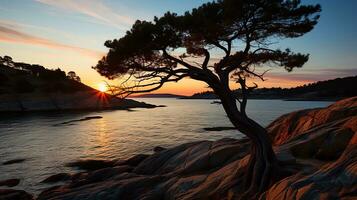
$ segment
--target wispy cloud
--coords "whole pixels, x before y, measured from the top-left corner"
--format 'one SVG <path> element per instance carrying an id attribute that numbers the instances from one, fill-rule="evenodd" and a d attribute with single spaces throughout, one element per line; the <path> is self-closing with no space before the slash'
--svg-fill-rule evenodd
<path id="1" fill-rule="evenodd" d="M 101 0 L 34 0 L 37 2 L 51 6 L 63 9 L 69 11 L 80 13 L 89 16 L 107 24 L 121 29 L 125 29 L 135 21 L 127 16 L 119 14 L 109 7 Z"/>
<path id="2" fill-rule="evenodd" d="M 288 72 L 271 72 L 266 75 L 267 80 L 268 79 L 275 79 L 286 80 L 295 81 L 312 82 L 325 80 L 329 79 L 340 78 L 350 76 L 356 76 L 357 74 L 357 68 L 321 68 L 319 69 L 302 69 L 302 71 L 296 72 L 286 73 Z"/>
<path id="3" fill-rule="evenodd" d="M 66 31 L 63 29 L 58 29 L 44 26 L 34 25 L 26 23 L 21 23 L 17 21 L 5 19 L 0 19 L 0 25 L 17 30 L 21 30 L 21 32 L 31 32 L 33 36 L 34 35 L 37 35 L 33 33 L 38 33 L 45 34 L 51 36 L 59 36 L 67 41 L 75 41 L 77 45 L 78 44 L 89 44 L 94 45 L 98 44 L 98 40 L 96 37 L 80 34 L 82 35 L 79 35 Z"/>
<path id="4" fill-rule="evenodd" d="M 0 23 L 0 41 L 15 43 L 30 44 L 32 45 L 43 46 L 54 49 L 67 50 L 71 50 L 71 51 L 79 53 L 86 56 L 92 57 L 96 57 L 98 58 L 105 54 L 102 52 L 89 49 L 64 44 L 44 38 L 39 37 L 29 34 L 17 29 L 15 25 L 13 26 L 7 26 L 6 24 Z"/>

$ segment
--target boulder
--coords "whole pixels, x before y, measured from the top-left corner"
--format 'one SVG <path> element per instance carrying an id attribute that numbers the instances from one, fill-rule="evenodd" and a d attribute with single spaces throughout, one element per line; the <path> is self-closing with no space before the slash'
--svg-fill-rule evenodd
<path id="1" fill-rule="evenodd" d="M 139 154 L 137 155 L 136 155 L 126 160 L 120 160 L 116 162 L 115 161 L 115 165 L 127 165 L 132 166 L 134 167 L 138 165 L 144 160 L 149 157 L 149 155 L 143 154 Z"/>
<path id="2" fill-rule="evenodd" d="M 86 173 L 80 173 L 76 176 L 73 176 L 71 185 L 72 187 L 76 187 L 91 183 L 100 182 L 100 181 L 104 181 L 114 176 L 127 172 L 131 172 L 133 168 L 129 166 L 125 165 L 122 166 L 110 167 L 97 170 Z"/>
<path id="3" fill-rule="evenodd" d="M 0 186 L 4 186 L 11 187 L 17 186 L 20 182 L 20 179 L 9 179 L 1 181 L 0 182 Z"/>
<path id="4" fill-rule="evenodd" d="M 227 138 L 213 142 L 209 141 L 202 141 L 183 144 L 173 148 L 152 155 L 139 164 L 134 170 L 135 173 L 140 174 L 155 174 L 178 173 L 192 173 L 216 168 L 225 163 L 233 161 L 243 157 L 246 155 L 249 144 L 233 139 Z"/>
<path id="5" fill-rule="evenodd" d="M 298 174 L 288 177 L 276 183 L 266 192 L 261 197 L 261 199 L 272 200 L 306 199 L 356 199 L 357 195 L 357 146 L 355 144 L 349 146 L 337 161 L 323 165 L 320 169 L 313 173 L 309 174 L 298 173 Z"/>
<path id="6" fill-rule="evenodd" d="M 305 169 L 276 183 L 267 190 L 261 197 L 261 199 L 275 199 L 279 200 L 298 199 L 355 199 L 357 195 L 357 97 L 353 97 L 333 104 L 326 108 L 301 111 L 288 114 L 280 118 L 271 124 L 268 128 L 279 151 L 288 152 L 299 159 L 299 164 L 316 164 L 315 170 L 309 171 Z"/>
<path id="7" fill-rule="evenodd" d="M 88 171 L 92 170 L 96 170 L 109 167 L 113 167 L 115 162 L 114 161 L 104 160 L 95 160 L 89 159 L 87 160 L 80 160 L 68 163 L 68 164 L 65 165 L 69 167 L 74 167 L 83 170 L 88 170 Z"/>
<path id="8" fill-rule="evenodd" d="M 354 97 L 346 99 L 337 102 L 325 108 L 310 109 L 298 111 L 283 115 L 273 122 L 267 127 L 268 131 L 272 137 L 274 145 L 280 145 L 289 142 L 290 138 L 295 138 L 296 136 L 310 133 L 313 128 L 323 127 L 332 124 L 332 126 L 341 129 L 349 129 L 355 133 L 357 130 L 357 123 L 356 119 L 357 115 L 357 97 Z M 332 123 L 341 122 L 342 120 L 343 124 L 334 124 Z"/>
<path id="9" fill-rule="evenodd" d="M 357 133 L 357 97 L 353 97 L 333 104 L 326 108 L 307 110 L 295 112 L 285 115 L 272 123 L 268 128 L 270 134 L 278 151 L 287 152 L 298 158 L 311 159 L 315 159 L 323 161 L 332 161 L 338 159 L 353 138 Z"/>

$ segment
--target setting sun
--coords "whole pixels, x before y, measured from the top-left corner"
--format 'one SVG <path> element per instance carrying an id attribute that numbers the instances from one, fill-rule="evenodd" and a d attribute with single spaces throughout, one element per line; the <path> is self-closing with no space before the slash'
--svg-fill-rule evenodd
<path id="1" fill-rule="evenodd" d="M 106 92 L 108 89 L 106 84 L 104 83 L 99 83 L 98 86 L 98 90 L 102 92 Z"/>

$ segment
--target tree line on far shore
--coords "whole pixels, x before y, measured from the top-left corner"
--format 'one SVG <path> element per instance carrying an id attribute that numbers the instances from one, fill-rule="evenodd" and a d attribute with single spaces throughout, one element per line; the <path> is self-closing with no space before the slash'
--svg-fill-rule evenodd
<path id="1" fill-rule="evenodd" d="M 22 93 L 43 92 L 47 93 L 56 92 L 72 92 L 86 88 L 83 84 L 79 84 L 81 81 L 80 77 L 73 71 L 67 73 L 59 68 L 55 69 L 48 69 L 41 65 L 35 64 L 30 64 L 22 62 L 16 62 L 9 56 L 0 57 L 0 94 L 17 93 Z"/>
<path id="2" fill-rule="evenodd" d="M 257 88 L 249 94 L 249 98 L 266 99 L 270 99 L 274 98 L 279 99 L 283 98 L 290 99 L 322 99 L 326 98 L 331 99 L 339 99 L 344 97 L 348 97 L 357 96 L 357 76 L 352 76 L 350 77 L 339 78 L 328 80 L 315 82 L 291 88 L 283 88 L 279 87 L 267 88 Z M 206 91 L 204 92 L 196 93 L 189 98 L 205 98 L 209 99 L 211 98 L 215 98 L 215 94 L 211 91 Z M 240 95 L 241 91 L 240 89 L 234 91 L 238 95 Z"/>

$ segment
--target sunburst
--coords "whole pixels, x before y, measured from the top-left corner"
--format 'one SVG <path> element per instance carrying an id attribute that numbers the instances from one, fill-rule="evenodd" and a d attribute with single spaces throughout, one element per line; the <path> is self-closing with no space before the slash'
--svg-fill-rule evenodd
<path id="1" fill-rule="evenodd" d="M 99 83 L 98 86 L 98 90 L 102 92 L 106 92 L 108 89 L 107 84 L 105 83 Z"/>

